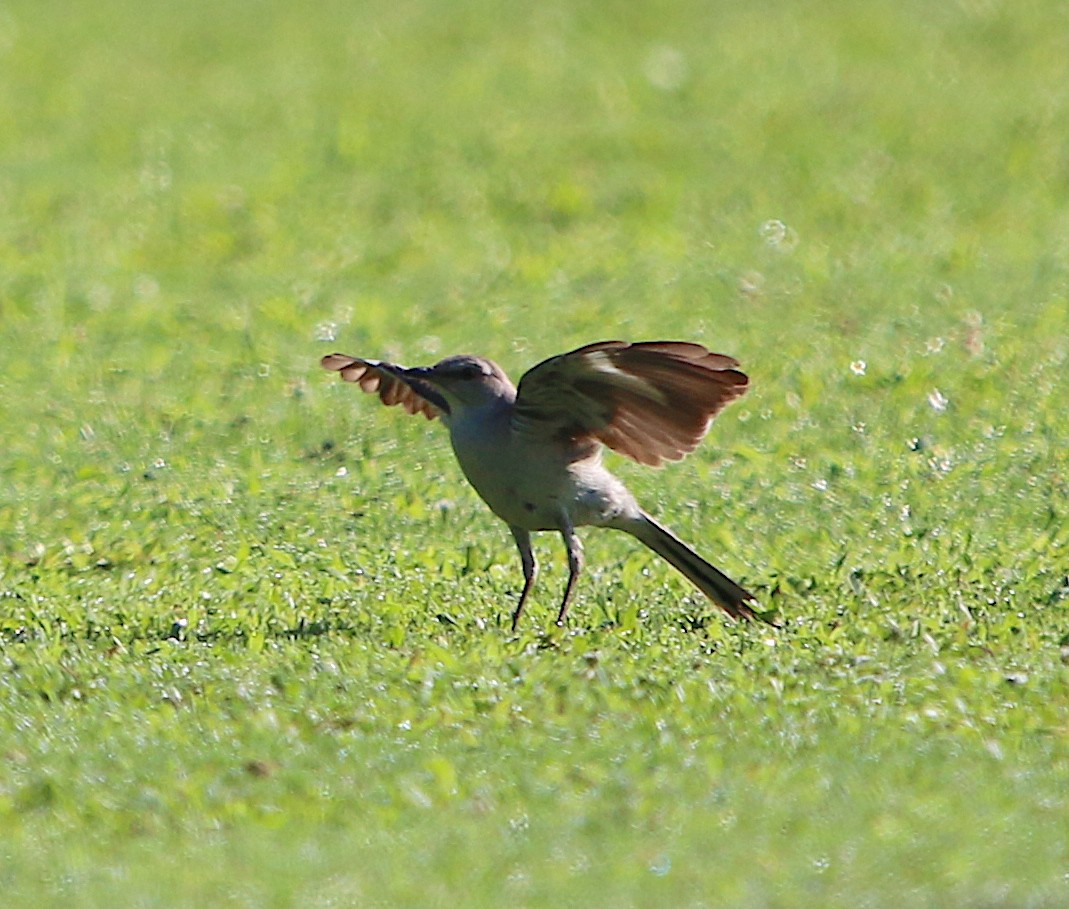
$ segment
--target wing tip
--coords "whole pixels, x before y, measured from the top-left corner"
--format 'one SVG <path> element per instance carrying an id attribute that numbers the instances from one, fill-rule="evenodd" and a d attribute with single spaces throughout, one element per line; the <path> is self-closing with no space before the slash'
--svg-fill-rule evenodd
<path id="1" fill-rule="evenodd" d="M 323 369 L 331 371 L 340 371 L 347 366 L 352 364 L 357 361 L 356 357 L 336 352 L 323 356 L 320 360 L 320 365 Z"/>

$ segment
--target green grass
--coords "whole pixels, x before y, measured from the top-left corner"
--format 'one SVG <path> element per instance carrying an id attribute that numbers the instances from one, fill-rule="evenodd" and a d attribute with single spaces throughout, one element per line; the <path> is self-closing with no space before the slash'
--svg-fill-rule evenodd
<path id="1" fill-rule="evenodd" d="M 1059 907 L 1069 902 L 1069 631 L 1069 378 L 1069 16 L 1058 2 L 491 3 L 97 2 L 13 1 L 0 7 L 0 883 L 4 907 L 405 906 Z M 694 339 L 742 358 L 754 385 L 687 462 L 656 473 L 613 460 L 643 504 L 780 612 L 785 629 L 731 626 L 683 581 L 621 535 L 586 534 L 588 563 L 567 632 L 551 627 L 565 572 L 558 538 L 538 540 L 544 571 L 519 635 L 507 631 L 520 571 L 509 535 L 463 484 L 440 427 L 384 409 L 315 365 L 331 349 L 422 364 L 462 349 L 493 356 L 515 375 L 540 358 L 601 337 Z"/>

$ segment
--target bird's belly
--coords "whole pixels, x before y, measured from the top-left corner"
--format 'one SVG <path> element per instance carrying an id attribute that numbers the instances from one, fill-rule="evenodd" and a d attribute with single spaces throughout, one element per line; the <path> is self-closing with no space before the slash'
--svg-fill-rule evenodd
<path id="1" fill-rule="evenodd" d="M 539 457 L 532 451 L 489 451 L 485 449 L 472 450 L 456 449 L 457 457 L 464 474 L 482 499 L 496 515 L 509 524 L 529 530 L 549 530 L 561 527 L 561 510 L 572 498 L 566 470 L 561 466 L 555 470 L 551 469 L 546 457 Z"/>
<path id="2" fill-rule="evenodd" d="M 528 442 L 489 447 L 479 443 L 467 444 L 467 439 L 453 437 L 454 450 L 465 476 L 494 513 L 509 524 L 531 531 L 560 529 L 568 524 L 575 526 L 608 523 L 622 511 L 637 506 L 623 485 L 602 466 L 597 455 L 576 461 L 571 460 L 575 452 L 563 451 L 558 447 L 533 445 Z"/>

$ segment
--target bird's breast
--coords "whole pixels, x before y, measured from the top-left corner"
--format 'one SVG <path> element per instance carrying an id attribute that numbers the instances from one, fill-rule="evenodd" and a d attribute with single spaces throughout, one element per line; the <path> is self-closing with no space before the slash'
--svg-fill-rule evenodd
<path id="1" fill-rule="evenodd" d="M 451 429 L 452 444 L 463 472 L 480 496 L 497 516 L 508 523 L 531 531 L 561 529 L 566 520 L 574 526 L 608 523 L 620 509 L 630 507 L 634 502 L 620 482 L 600 464 L 600 447 L 580 447 L 552 440 L 539 441 L 513 434 L 507 422 L 454 420 Z"/>

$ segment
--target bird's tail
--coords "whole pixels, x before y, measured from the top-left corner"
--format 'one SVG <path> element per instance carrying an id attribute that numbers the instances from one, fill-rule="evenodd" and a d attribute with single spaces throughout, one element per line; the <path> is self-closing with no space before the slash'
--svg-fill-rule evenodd
<path id="1" fill-rule="evenodd" d="M 758 602 L 754 596 L 700 556 L 686 544 L 644 512 L 639 520 L 628 524 L 624 529 L 672 565 L 718 606 L 735 619 L 758 620 L 775 624 L 754 610 Z"/>

